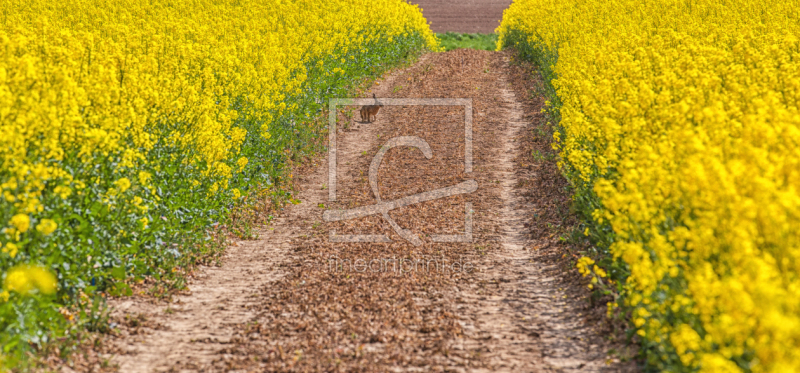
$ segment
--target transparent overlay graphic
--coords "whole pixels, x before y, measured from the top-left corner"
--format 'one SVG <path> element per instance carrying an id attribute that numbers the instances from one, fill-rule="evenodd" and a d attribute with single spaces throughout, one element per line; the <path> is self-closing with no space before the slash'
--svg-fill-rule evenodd
<path id="1" fill-rule="evenodd" d="M 403 146 L 418 148 L 428 160 L 433 155 L 429 145 L 424 139 L 416 136 L 400 136 L 388 140 L 373 158 L 369 170 L 369 184 L 376 198 L 376 204 L 343 210 L 326 210 L 323 214 L 323 219 L 328 222 L 356 219 L 372 215 L 381 215 L 397 234 L 415 246 L 420 246 L 422 242 L 419 237 L 410 231 L 399 226 L 388 214 L 391 210 L 414 204 L 476 191 L 478 186 L 476 180 L 468 180 L 455 185 L 424 192 L 390 201 L 382 200 L 378 188 L 378 174 L 381 162 L 386 152 L 394 147 Z M 465 173 L 472 173 L 472 98 L 447 99 L 441 98 L 416 99 L 368 98 L 341 98 L 331 100 L 329 104 L 329 201 L 336 201 L 337 161 L 337 136 L 336 115 L 338 106 L 371 105 L 377 102 L 386 106 L 464 106 L 465 157 L 464 161 Z M 472 203 L 465 202 L 465 234 L 446 235 L 432 234 L 431 238 L 433 242 L 472 242 Z M 332 231 L 329 238 L 333 242 L 393 242 L 386 234 L 337 235 Z"/>

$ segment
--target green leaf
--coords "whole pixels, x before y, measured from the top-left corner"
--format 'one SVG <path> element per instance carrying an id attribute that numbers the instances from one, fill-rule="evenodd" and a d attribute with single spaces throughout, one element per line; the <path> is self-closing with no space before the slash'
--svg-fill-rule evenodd
<path id="1" fill-rule="evenodd" d="M 126 272 L 124 267 L 116 267 L 111 270 L 111 274 L 113 278 L 120 280 L 124 280 L 126 276 Z"/>
<path id="2" fill-rule="evenodd" d="M 129 285 L 125 283 L 121 282 L 118 282 L 110 292 L 113 296 L 130 296 L 132 295 L 132 291 Z"/>

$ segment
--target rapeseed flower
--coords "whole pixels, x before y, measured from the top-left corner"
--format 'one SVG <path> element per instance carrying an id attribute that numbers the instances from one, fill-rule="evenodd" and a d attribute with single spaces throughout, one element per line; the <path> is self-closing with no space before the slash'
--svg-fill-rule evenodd
<path id="1" fill-rule="evenodd" d="M 35 291 L 47 294 L 51 294 L 55 292 L 57 285 L 55 277 L 50 271 L 41 266 L 29 265 L 19 265 L 11 268 L 7 273 L 3 286 L 4 291 L 12 291 L 23 295 L 27 295 Z"/>
<path id="2" fill-rule="evenodd" d="M 648 363 L 663 371 L 734 371 L 771 372 L 800 371 L 800 240 L 800 119 L 800 3 L 769 0 L 636 1 L 517 0 L 506 11 L 500 27 L 498 47 L 513 47 L 538 64 L 551 89 L 546 112 L 559 119 L 553 145 L 560 155 L 558 165 L 576 189 L 576 200 L 590 217 L 591 236 L 611 244 L 602 248 L 628 272 L 622 291 L 625 306 L 638 315 L 632 321 L 649 352 Z M 585 277 L 592 273 L 589 261 L 579 259 L 578 268 Z"/>
<path id="3" fill-rule="evenodd" d="M 436 49 L 436 40 L 418 7 L 401 0 L 377 0 L 366 3 L 353 0 L 264 0 L 176 2 L 168 5 L 147 0 L 117 1 L 83 0 L 56 3 L 46 0 L 5 0 L 0 21 L 0 148 L 0 269 L 13 291 L 29 289 L 33 300 L 50 289 L 35 280 L 47 277 L 36 269 L 8 273 L 21 259 L 52 263 L 65 289 L 62 299 L 75 302 L 73 289 L 102 289 L 111 269 L 105 263 L 128 265 L 139 275 L 184 264 L 202 245 L 188 244 L 176 249 L 193 254 L 179 257 L 173 250 L 141 250 L 159 246 L 164 237 L 192 243 L 206 234 L 203 223 L 218 221 L 244 200 L 241 195 L 269 188 L 281 189 L 286 163 L 293 150 L 309 151 L 305 136 L 320 136 L 312 120 L 326 100 L 406 54 L 424 48 Z M 12 307 L 0 307 L 0 322 L 13 332 L 0 334 L 0 344 L 15 346 L 9 353 L 16 354 L 28 347 L 25 335 L 41 335 L 45 328 L 57 333 L 62 325 L 46 314 L 56 304 L 42 298 L 33 321 L 17 317 Z M 171 218 L 151 225 L 152 216 Z M 147 229 L 160 229 L 156 234 L 141 234 Z"/>
<path id="4" fill-rule="evenodd" d="M 38 225 L 37 223 L 36 229 L 37 231 L 46 236 L 52 234 L 57 228 L 57 224 L 54 220 L 50 219 L 42 219 Z"/>
<path id="5" fill-rule="evenodd" d="M 24 214 L 17 214 L 11 218 L 10 223 L 15 229 L 17 232 L 24 233 L 29 229 L 30 225 L 30 219 L 28 215 Z"/>

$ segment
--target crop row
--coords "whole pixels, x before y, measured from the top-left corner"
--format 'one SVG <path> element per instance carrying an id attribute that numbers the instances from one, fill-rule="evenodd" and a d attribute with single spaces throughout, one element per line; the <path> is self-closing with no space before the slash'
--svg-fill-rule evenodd
<path id="1" fill-rule="evenodd" d="M 516 0 L 503 16 L 498 47 L 515 48 L 521 57 L 537 64 L 548 83 L 549 115 L 557 124 L 555 139 L 560 155 L 560 166 L 574 189 L 574 199 L 590 228 L 588 232 L 595 246 L 577 265 L 598 290 L 619 296 L 609 304 L 609 313 L 627 316 L 642 345 L 648 368 L 664 372 L 786 372 L 800 369 L 800 229 L 800 6 L 797 2 L 769 0 L 638 1 Z"/>

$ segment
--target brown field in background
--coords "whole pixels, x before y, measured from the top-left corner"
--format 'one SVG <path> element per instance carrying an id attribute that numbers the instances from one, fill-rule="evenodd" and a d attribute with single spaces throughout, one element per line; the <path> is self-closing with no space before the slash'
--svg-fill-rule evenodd
<path id="1" fill-rule="evenodd" d="M 499 25 L 504 10 L 511 4 L 512 0 L 409 0 L 410 3 L 419 5 L 423 10 L 423 14 L 429 22 L 433 31 L 439 33 L 443 33 L 449 31 L 463 33 L 492 33 Z"/>

